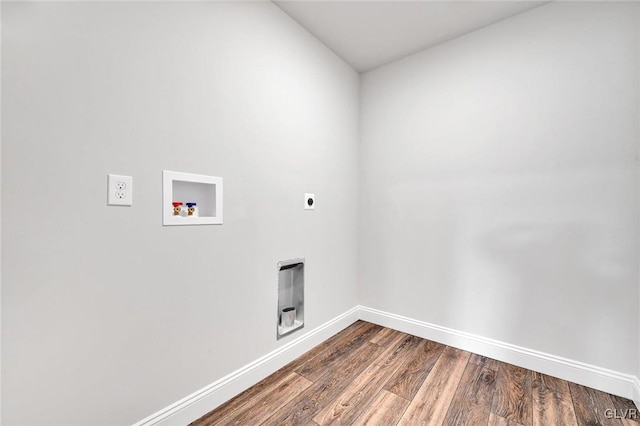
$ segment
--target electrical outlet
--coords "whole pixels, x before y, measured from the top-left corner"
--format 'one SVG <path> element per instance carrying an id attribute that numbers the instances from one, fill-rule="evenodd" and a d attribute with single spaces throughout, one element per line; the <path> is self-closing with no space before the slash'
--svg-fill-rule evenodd
<path id="1" fill-rule="evenodd" d="M 132 206 L 132 177 L 128 176 L 109 174 L 108 177 L 108 205 Z"/>
<path id="2" fill-rule="evenodd" d="M 315 209 L 315 195 L 310 193 L 305 193 L 305 200 L 304 209 L 308 210 L 312 210 Z"/>

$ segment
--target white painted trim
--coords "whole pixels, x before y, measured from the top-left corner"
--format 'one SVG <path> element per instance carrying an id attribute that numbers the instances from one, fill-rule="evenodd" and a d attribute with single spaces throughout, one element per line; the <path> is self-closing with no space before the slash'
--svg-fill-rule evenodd
<path id="1" fill-rule="evenodd" d="M 360 319 L 468 351 L 576 383 L 635 400 L 637 405 L 640 401 L 640 382 L 637 377 L 630 375 L 545 353 L 521 347 L 496 340 L 448 328 L 366 307 L 359 306 Z"/>
<path id="2" fill-rule="evenodd" d="M 343 314 L 282 346 L 266 355 L 146 418 L 134 424 L 134 426 L 163 426 L 187 424 L 207 413 L 266 377 L 359 319 L 404 332 L 522 367 L 610 393 L 632 399 L 640 409 L 640 379 L 634 376 L 514 345 L 496 340 L 362 306 L 356 306 Z"/>
<path id="3" fill-rule="evenodd" d="M 134 424 L 134 426 L 152 426 L 185 425 L 197 419 L 261 380 L 358 320 L 358 307 L 354 307 L 348 311 L 297 338 L 249 364 L 239 369 L 167 407 Z"/>

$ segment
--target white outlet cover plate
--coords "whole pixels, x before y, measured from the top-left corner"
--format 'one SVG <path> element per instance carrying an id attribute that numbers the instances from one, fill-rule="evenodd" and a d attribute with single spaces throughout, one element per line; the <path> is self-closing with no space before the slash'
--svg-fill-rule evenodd
<path id="1" fill-rule="evenodd" d="M 132 177 L 130 176 L 117 175 L 113 174 L 108 174 L 108 205 L 131 206 L 132 204 Z"/>
<path id="2" fill-rule="evenodd" d="M 311 210 L 315 209 L 315 195 L 311 193 L 305 193 L 304 204 L 304 209 L 307 210 Z M 310 206 L 309 204 L 309 200 L 312 200 L 312 204 Z"/>

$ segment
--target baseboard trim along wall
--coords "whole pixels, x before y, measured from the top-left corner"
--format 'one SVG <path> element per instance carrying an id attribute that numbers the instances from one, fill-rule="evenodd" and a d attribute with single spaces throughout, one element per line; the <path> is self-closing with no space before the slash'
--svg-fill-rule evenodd
<path id="1" fill-rule="evenodd" d="M 603 391 L 632 399 L 639 405 L 640 382 L 637 377 L 576 361 L 464 332 L 366 307 L 359 306 L 359 315 L 360 319 L 410 334 L 522 367 Z"/>
<path id="2" fill-rule="evenodd" d="M 275 350 L 167 407 L 134 424 L 134 426 L 154 426 L 185 425 L 197 419 L 217 407 L 276 371 L 314 347 L 331 337 L 358 320 L 358 307 L 354 307 L 341 315 L 291 341 Z"/>
<path id="3" fill-rule="evenodd" d="M 640 408 L 640 381 L 637 377 L 495 340 L 362 306 L 357 306 L 249 364 L 136 423 L 132 426 L 163 426 L 188 424 L 217 407 L 258 382 L 359 319 L 468 351 L 610 393 L 633 399 L 637 407 Z"/>

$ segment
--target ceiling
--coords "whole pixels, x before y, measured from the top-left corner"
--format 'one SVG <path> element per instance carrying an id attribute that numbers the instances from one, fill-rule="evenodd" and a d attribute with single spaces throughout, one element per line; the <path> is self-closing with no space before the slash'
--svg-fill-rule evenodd
<path id="1" fill-rule="evenodd" d="M 274 3 L 359 72 L 365 72 L 395 60 L 531 9 L 546 3 L 546 1 L 381 1 L 354 1 L 326 0 L 322 1 L 274 0 Z"/>

